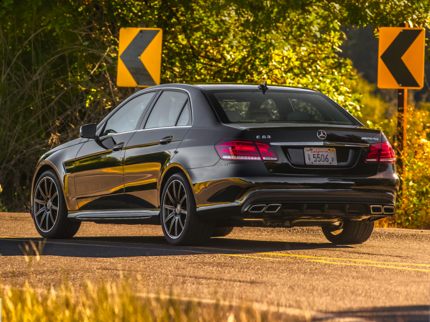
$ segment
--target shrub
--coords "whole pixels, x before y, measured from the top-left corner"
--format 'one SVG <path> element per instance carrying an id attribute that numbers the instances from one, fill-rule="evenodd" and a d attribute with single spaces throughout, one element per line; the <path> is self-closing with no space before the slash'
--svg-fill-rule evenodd
<path id="1" fill-rule="evenodd" d="M 380 222 L 380 226 L 393 226 L 413 228 L 430 228 L 430 168 L 429 164 L 430 152 L 430 104 L 422 103 L 415 108 L 413 104 L 409 104 L 407 111 L 407 138 L 406 147 L 403 152 L 402 157 L 404 164 L 404 168 L 398 168 L 402 188 L 399 192 L 397 199 L 397 208 L 395 218 L 385 220 Z M 362 93 L 361 99 L 362 105 L 361 111 L 363 115 L 362 120 L 370 127 L 382 129 L 391 142 L 396 146 L 395 137 L 397 129 L 397 124 L 396 101 L 389 103 L 381 99 L 380 96 L 375 94 L 375 87 L 369 84 L 363 80 L 359 80 L 355 85 L 354 91 Z"/>

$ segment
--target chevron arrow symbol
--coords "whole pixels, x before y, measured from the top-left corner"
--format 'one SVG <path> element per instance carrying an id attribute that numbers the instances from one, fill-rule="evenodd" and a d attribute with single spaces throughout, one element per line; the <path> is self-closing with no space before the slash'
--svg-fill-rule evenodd
<path id="1" fill-rule="evenodd" d="M 146 85 L 151 86 L 156 84 L 154 80 L 151 76 L 146 68 L 140 59 L 140 57 L 145 50 L 152 41 L 157 35 L 161 31 L 157 30 L 140 30 L 138 33 L 121 55 L 121 59 L 138 85 Z"/>
<path id="2" fill-rule="evenodd" d="M 412 74 L 402 59 L 403 56 L 422 31 L 423 30 L 402 30 L 390 45 L 381 56 L 382 61 L 383 61 L 398 84 L 403 87 L 418 87 L 419 85 L 417 81 Z"/>

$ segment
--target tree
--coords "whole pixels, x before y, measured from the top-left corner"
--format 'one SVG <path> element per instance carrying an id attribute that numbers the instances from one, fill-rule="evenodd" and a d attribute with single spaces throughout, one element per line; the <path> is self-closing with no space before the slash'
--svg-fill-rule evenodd
<path id="1" fill-rule="evenodd" d="M 273 84 L 310 87 L 324 92 L 356 115 L 360 114 L 360 95 L 351 91 L 357 75 L 349 60 L 338 55 L 345 36 L 343 28 L 350 25 L 389 24 L 399 21 L 409 21 L 414 24 L 429 24 L 429 3 L 400 0 L 356 2 L 352 0 L 340 1 L 293 0 L 288 1 L 202 0 L 184 1 L 92 0 L 34 1 L 4 0 L 0 5 L 0 39 L 2 46 L 0 53 L 1 73 L 0 78 L 0 183 L 4 191 L 0 196 L 3 204 L 9 209 L 21 209 L 27 204 L 33 168 L 39 155 L 50 147 L 77 136 L 79 125 L 86 122 L 94 122 L 134 90 L 115 87 L 118 35 L 120 27 L 160 27 L 164 29 L 162 82 L 226 82 L 259 83 L 265 80 Z"/>

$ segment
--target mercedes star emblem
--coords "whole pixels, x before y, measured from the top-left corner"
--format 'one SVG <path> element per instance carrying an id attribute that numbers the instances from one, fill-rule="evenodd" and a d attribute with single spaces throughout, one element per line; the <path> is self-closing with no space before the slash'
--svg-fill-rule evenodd
<path id="1" fill-rule="evenodd" d="M 326 131 L 322 130 L 318 130 L 317 133 L 317 137 L 321 140 L 325 140 L 327 138 L 327 134 Z"/>

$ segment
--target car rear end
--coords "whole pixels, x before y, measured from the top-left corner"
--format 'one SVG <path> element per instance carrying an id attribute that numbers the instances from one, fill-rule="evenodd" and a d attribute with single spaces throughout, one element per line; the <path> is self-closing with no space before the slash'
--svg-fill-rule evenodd
<path id="1" fill-rule="evenodd" d="M 225 129 L 225 134 L 214 146 L 220 160 L 213 169 L 214 177 L 196 197 L 200 204 L 199 211 L 221 217 L 233 217 L 248 221 L 263 221 L 267 224 L 280 224 L 288 226 L 338 224 L 344 220 L 370 221 L 394 214 L 395 197 L 398 181 L 395 169 L 395 157 L 393 149 L 384 134 L 377 130 L 367 129 L 357 120 L 322 94 L 313 91 L 271 87 L 264 91 L 255 87 L 236 88 L 207 88 L 206 94 Z M 222 214 L 214 213 L 224 207 Z"/>

